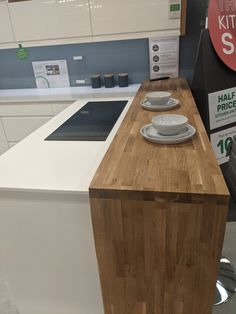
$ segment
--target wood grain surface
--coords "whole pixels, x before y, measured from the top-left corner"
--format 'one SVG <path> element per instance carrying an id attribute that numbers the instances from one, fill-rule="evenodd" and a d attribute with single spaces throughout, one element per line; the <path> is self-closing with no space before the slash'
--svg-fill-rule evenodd
<path id="1" fill-rule="evenodd" d="M 97 172 L 90 186 L 90 200 L 95 244 L 102 290 L 105 314 L 212 314 L 218 265 L 223 243 L 229 194 L 190 91 L 185 79 L 174 79 L 165 81 L 143 83 Z M 139 131 L 142 126 L 150 122 L 152 116 L 165 113 L 150 112 L 141 108 L 140 102 L 148 91 L 167 90 L 172 92 L 174 97 L 180 100 L 180 106 L 168 112 L 187 115 L 190 122 L 197 130 L 195 137 L 188 142 L 176 145 L 161 145 L 151 143 L 142 138 Z"/>
<path id="2" fill-rule="evenodd" d="M 139 197 L 152 199 L 158 196 L 163 197 L 173 195 L 173 197 L 187 198 L 191 197 L 198 198 L 200 202 L 203 198 L 216 198 L 222 203 L 228 202 L 228 190 L 209 141 L 195 103 L 190 90 L 185 79 L 174 79 L 165 81 L 153 82 L 145 81 L 139 91 L 132 104 L 130 109 L 116 135 L 109 149 L 95 175 L 90 187 L 90 196 L 98 196 L 112 197 L 121 191 L 124 198 L 127 191 L 128 197 L 132 194 L 138 194 L 134 197 Z M 174 145 L 170 145 L 154 144 L 147 141 L 140 135 L 140 128 L 151 122 L 151 118 L 158 114 L 165 114 L 170 113 L 182 114 L 188 117 L 189 123 L 195 127 L 197 132 L 193 139 L 185 143 Z M 154 112 L 145 110 L 140 106 L 140 102 L 144 99 L 147 92 L 158 90 L 167 90 L 172 92 L 172 97 L 177 98 L 180 102 L 180 106 L 172 110 L 163 112 Z"/>

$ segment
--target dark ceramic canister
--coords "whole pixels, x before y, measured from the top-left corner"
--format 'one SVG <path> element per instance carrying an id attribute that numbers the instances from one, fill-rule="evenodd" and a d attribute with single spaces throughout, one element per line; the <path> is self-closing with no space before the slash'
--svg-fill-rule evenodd
<path id="1" fill-rule="evenodd" d="M 100 88 L 101 86 L 101 77 L 98 73 L 97 75 L 92 75 L 91 78 L 91 82 L 92 88 Z"/>
<path id="2" fill-rule="evenodd" d="M 119 87 L 128 87 L 128 73 L 119 73 L 118 76 L 118 83 Z"/>
<path id="3" fill-rule="evenodd" d="M 104 83 L 106 88 L 110 88 L 114 87 L 115 84 L 114 79 L 114 74 L 104 74 Z"/>

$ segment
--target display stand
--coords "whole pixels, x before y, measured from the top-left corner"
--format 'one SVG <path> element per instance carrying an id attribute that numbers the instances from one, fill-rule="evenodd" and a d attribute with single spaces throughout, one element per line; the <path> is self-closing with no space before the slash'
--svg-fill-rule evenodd
<path id="1" fill-rule="evenodd" d="M 227 149 L 232 141 L 233 136 L 236 135 L 236 73 L 225 65 L 220 59 L 216 53 L 211 43 L 209 32 L 207 29 L 202 30 L 199 47 L 192 86 L 192 92 L 200 113 L 217 158 L 223 170 L 225 163 L 229 160 L 226 156 Z M 232 108 L 224 109 L 227 107 L 231 107 Z"/>
<path id="2" fill-rule="evenodd" d="M 236 73 L 223 63 L 216 53 L 211 42 L 209 31 L 206 29 L 202 30 L 196 64 L 195 65 L 192 87 L 192 92 L 199 110 L 202 119 L 219 163 L 223 174 L 226 174 L 228 158 L 226 156 L 229 146 L 233 141 L 232 137 L 236 134 Z M 235 275 L 232 267 L 229 261 L 225 258 L 221 258 L 216 286 L 216 298 L 214 304 L 217 305 L 223 303 L 232 295 L 232 291 L 235 291 Z M 236 205 L 234 200 L 231 196 L 228 212 L 228 221 L 235 221 L 235 211 Z M 230 277 L 225 272 L 225 265 L 231 270 Z M 225 109 L 222 109 L 223 104 Z M 226 108 L 227 106 L 233 108 Z M 227 265 L 225 263 L 227 260 Z"/>

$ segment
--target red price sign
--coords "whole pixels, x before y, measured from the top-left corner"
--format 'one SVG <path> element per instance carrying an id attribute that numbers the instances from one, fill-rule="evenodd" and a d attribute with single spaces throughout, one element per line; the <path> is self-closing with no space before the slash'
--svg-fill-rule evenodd
<path id="1" fill-rule="evenodd" d="M 210 0 L 208 12 L 208 22 L 210 35 L 212 43 L 218 55 L 225 64 L 230 68 L 236 72 L 236 0 Z"/>

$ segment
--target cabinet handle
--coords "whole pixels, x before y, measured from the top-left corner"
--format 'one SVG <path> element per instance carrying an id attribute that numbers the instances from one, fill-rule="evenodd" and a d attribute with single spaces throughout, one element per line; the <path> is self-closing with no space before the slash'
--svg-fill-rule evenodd
<path id="1" fill-rule="evenodd" d="M 8 3 L 20 2 L 31 1 L 33 0 L 8 0 Z"/>

